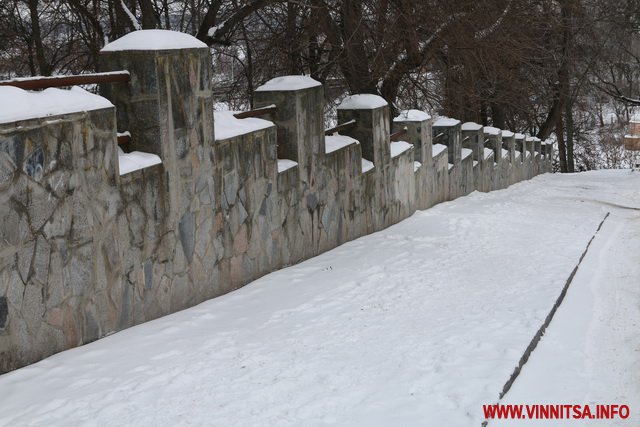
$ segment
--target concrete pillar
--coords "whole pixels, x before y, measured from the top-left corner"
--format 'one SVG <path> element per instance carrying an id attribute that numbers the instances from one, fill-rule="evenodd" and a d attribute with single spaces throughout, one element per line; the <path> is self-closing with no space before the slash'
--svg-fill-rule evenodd
<path id="1" fill-rule="evenodd" d="M 209 252 L 197 249 L 211 247 L 214 236 L 207 220 L 213 212 L 221 210 L 222 196 L 222 179 L 211 179 L 215 174 L 215 163 L 224 159 L 214 159 L 213 145 L 214 139 L 213 108 L 211 84 L 211 58 L 208 46 L 188 34 L 163 30 L 143 30 L 133 32 L 109 44 L 102 49 L 100 59 L 103 71 L 128 70 L 132 79 L 127 84 L 103 85 L 100 91 L 116 105 L 118 131 L 130 131 L 132 139 L 126 150 L 148 152 L 158 154 L 162 161 L 160 175 L 143 187 L 149 189 L 146 212 L 152 225 L 145 231 L 143 250 L 123 255 L 124 275 L 145 275 L 146 295 L 161 295 L 163 299 L 171 301 L 170 308 L 158 309 L 154 299 L 148 296 L 141 300 L 135 295 L 128 295 L 129 301 L 123 303 L 122 327 L 139 322 L 143 316 L 130 314 L 126 309 L 131 303 L 134 310 L 158 314 L 185 308 L 215 294 L 211 279 L 220 251 L 212 248 Z M 121 185 L 121 193 L 134 200 L 146 194 L 139 185 L 140 180 Z M 161 285 L 168 252 L 182 261 L 173 265 L 166 284 Z M 126 230 L 117 235 L 123 248 L 128 246 Z M 142 219 L 131 217 L 131 223 L 136 226 L 142 223 Z M 164 290 L 160 293 L 160 286 L 166 286 Z"/>
<path id="2" fill-rule="evenodd" d="M 387 102 L 379 96 L 368 94 L 360 94 L 346 97 L 337 108 L 338 123 L 344 123 L 355 119 L 355 124 L 343 133 L 359 141 L 362 151 L 362 158 L 374 162 L 374 167 L 372 171 L 361 175 L 361 197 L 359 201 L 362 211 L 364 229 L 368 232 L 379 230 L 389 225 L 390 207 L 393 203 L 394 195 L 392 180 L 395 174 L 389 171 L 391 165 L 389 108 Z"/>
<path id="3" fill-rule="evenodd" d="M 494 152 L 495 161 L 499 167 L 502 163 L 502 132 L 500 129 L 493 127 L 488 127 L 484 127 L 485 142 L 485 146 L 493 150 Z"/>
<path id="4" fill-rule="evenodd" d="M 504 130 L 502 132 L 502 148 L 506 149 L 509 153 L 509 160 L 513 165 L 515 162 L 515 146 L 516 148 L 515 139 L 515 135 L 512 131 Z"/>
<path id="5" fill-rule="evenodd" d="M 455 166 L 461 163 L 461 122 L 455 119 L 444 117 L 440 117 L 433 122 L 433 142 L 436 143 L 446 145 L 448 148 L 448 158 L 449 163 Z"/>
<path id="6" fill-rule="evenodd" d="M 432 120 L 430 116 L 422 111 L 414 110 L 407 110 L 401 112 L 399 116 L 394 118 L 393 125 L 394 133 L 406 127 L 407 133 L 402 139 L 414 145 L 414 160 L 422 165 L 415 172 L 416 194 L 415 198 L 416 202 L 415 205 L 417 209 L 425 209 L 435 204 L 435 185 L 436 179 L 433 165 L 432 146 Z"/>
<path id="7" fill-rule="evenodd" d="M 535 144 L 536 137 L 531 136 L 527 136 L 525 139 L 526 150 L 531 157 L 530 158 L 533 163 L 534 158 Z"/>
<path id="8" fill-rule="evenodd" d="M 546 171 L 548 172 L 552 172 L 553 164 L 554 147 L 552 142 L 548 140 L 547 141 L 546 147 L 547 155 L 547 160 Z"/>
<path id="9" fill-rule="evenodd" d="M 525 135 L 521 133 L 515 133 L 514 135 L 515 145 L 515 149 L 521 153 L 520 163 L 524 162 L 526 155 L 525 151 L 526 147 L 525 142 Z"/>
<path id="10" fill-rule="evenodd" d="M 319 172 L 325 153 L 324 126 L 324 90 L 320 83 L 307 76 L 285 76 L 272 79 L 255 90 L 254 97 L 254 106 L 258 109 L 275 103 L 277 109 L 271 118 L 277 127 L 278 158 L 294 160 L 298 163 L 300 180 L 309 188 L 315 188 L 313 176 Z"/>
<path id="11" fill-rule="evenodd" d="M 212 94 L 210 73 L 211 63 L 209 48 L 203 43 L 188 34 L 161 30 L 144 30 L 131 33 L 105 46 L 100 53 L 101 68 L 105 71 L 128 70 L 131 76 L 130 83 L 101 85 L 100 92 L 116 105 L 118 131 L 130 131 L 132 138 L 131 149 L 158 154 L 164 161 L 174 156 L 178 159 L 186 158 L 193 147 L 212 144 L 213 138 Z"/>
<path id="12" fill-rule="evenodd" d="M 203 174 L 210 174 L 211 147 L 214 139 L 213 114 L 211 82 L 211 59 L 209 49 L 205 44 L 187 34 L 163 30 L 144 30 L 133 32 L 105 46 L 99 54 L 103 71 L 126 70 L 132 75 L 128 84 L 109 84 L 101 86 L 101 93 L 116 105 L 118 131 L 130 131 L 132 137 L 129 149 L 158 154 L 162 160 L 169 189 L 170 228 L 178 227 L 185 246 L 185 254 L 190 263 L 193 250 L 194 234 L 194 219 L 189 210 L 194 198 L 196 182 L 203 182 Z"/>
<path id="13" fill-rule="evenodd" d="M 540 157 L 543 149 L 541 147 L 542 143 L 540 139 L 536 137 L 534 140 L 534 154 L 537 152 Z"/>
<path id="14" fill-rule="evenodd" d="M 473 122 L 468 122 L 461 125 L 462 136 L 462 147 L 470 149 L 474 152 L 472 155 L 474 160 L 480 162 L 484 159 L 484 154 L 483 150 L 484 146 L 484 139 L 483 126 Z"/>
<path id="15" fill-rule="evenodd" d="M 424 165 L 432 161 L 432 119 L 428 114 L 417 110 L 405 110 L 400 113 L 400 115 L 393 120 L 393 133 L 406 128 L 407 134 L 401 138 L 414 145 L 414 159 Z"/>
<path id="16" fill-rule="evenodd" d="M 288 179 L 286 175 L 279 174 L 277 186 L 279 192 L 284 189 L 288 195 L 279 197 L 288 204 L 288 212 L 281 220 L 289 219 L 289 215 L 296 215 L 296 222 L 290 221 L 284 231 L 288 245 L 282 248 L 284 263 L 294 263 L 312 256 L 320 250 L 323 230 L 318 226 L 329 200 L 335 200 L 335 194 L 327 194 L 326 183 L 324 123 L 324 90 L 322 85 L 310 77 L 297 75 L 277 77 L 257 88 L 254 94 L 254 107 L 259 108 L 274 104 L 277 108 L 270 118 L 276 124 L 277 134 L 277 158 L 292 160 L 298 162 L 297 175 Z"/>
<path id="17" fill-rule="evenodd" d="M 337 108 L 338 123 L 345 123 L 355 119 L 355 125 L 343 133 L 358 140 L 362 148 L 362 156 L 375 164 L 377 169 L 390 162 L 390 148 L 389 108 L 387 102 L 382 98 L 376 95 L 364 94 L 359 94 L 346 97 Z"/>

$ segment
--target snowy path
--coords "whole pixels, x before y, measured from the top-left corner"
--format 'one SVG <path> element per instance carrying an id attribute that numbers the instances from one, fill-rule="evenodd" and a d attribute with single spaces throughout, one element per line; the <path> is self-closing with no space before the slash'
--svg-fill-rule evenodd
<path id="1" fill-rule="evenodd" d="M 230 426 L 479 426 L 483 419 L 482 404 L 494 403 L 523 352 L 554 303 L 570 273 L 604 215 L 609 211 L 637 236 L 640 229 L 636 211 L 621 209 L 618 205 L 640 207 L 640 175 L 622 171 L 562 176 L 545 175 L 496 193 L 473 195 L 420 212 L 398 225 L 347 244 L 304 263 L 270 274 L 242 289 L 180 313 L 150 322 L 0 377 L 0 425 L 113 425 L 162 426 L 185 425 Z M 621 248 L 616 238 L 599 244 L 603 275 L 609 267 L 619 273 L 621 290 L 617 297 L 595 286 L 596 295 L 606 295 L 595 312 L 620 331 L 610 339 L 618 350 L 596 352 L 600 359 L 589 360 L 596 375 L 614 365 L 620 373 L 638 367 L 638 329 L 621 321 L 617 313 L 638 308 L 638 284 L 624 275 L 637 274 L 638 240 L 630 234 Z M 599 396 L 595 392 L 588 397 L 606 403 L 626 399 L 623 395 Z M 587 339 L 608 334 L 596 325 L 587 331 Z M 593 378 L 583 374 L 581 381 L 598 390 Z M 633 386 L 613 382 L 624 393 L 633 392 Z M 620 264 L 607 266 L 610 258 L 620 256 Z M 510 393 L 515 395 L 525 370 Z M 623 259 L 636 259 L 634 267 Z M 599 342 L 586 341 L 590 349 Z M 575 384 L 568 372 L 567 384 Z"/>
<path id="2" fill-rule="evenodd" d="M 582 421 L 590 426 L 640 426 L 640 225 L 640 205 L 637 194 L 627 200 L 639 210 L 615 209 L 596 238 L 576 275 L 564 301 L 532 356 L 501 403 L 506 404 L 574 404 L 586 405 L 609 404 L 627 404 L 631 410 L 629 419 Z M 517 426 L 574 426 L 581 421 L 570 419 L 547 421 L 540 420 L 518 421 Z M 489 421 L 489 427 L 514 425 L 513 421 Z"/>

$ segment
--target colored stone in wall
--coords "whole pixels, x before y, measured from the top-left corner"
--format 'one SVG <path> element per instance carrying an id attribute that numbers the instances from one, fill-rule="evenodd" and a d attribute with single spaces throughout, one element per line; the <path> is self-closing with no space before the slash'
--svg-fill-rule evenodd
<path id="1" fill-rule="evenodd" d="M 103 89 L 117 108 L 77 113 L 0 125 L 0 195 L 10 202 L 0 205 L 0 238 L 8 244 L 0 256 L 0 373 L 58 352 L 190 306 L 238 288 L 267 273 L 308 258 L 408 217 L 416 210 L 479 188 L 475 165 L 472 155 L 461 160 L 460 126 L 450 128 L 451 148 L 434 155 L 431 118 L 396 123 L 409 129 L 405 139 L 415 144 L 391 155 L 389 109 L 385 102 L 366 94 L 339 109 L 339 121 L 357 120 L 349 134 L 360 141 L 326 154 L 323 117 L 323 87 L 313 84 L 292 87 L 272 85 L 256 93 L 257 106 L 276 104 L 275 125 L 215 141 L 209 71 L 210 59 L 207 48 L 191 48 L 182 50 L 109 52 L 103 58 L 105 69 L 129 69 L 132 82 Z M 117 130 L 132 132 L 130 149 L 157 153 L 163 163 L 119 176 L 115 138 Z M 297 166 L 278 173 L 280 155 L 298 162 Z M 499 181 L 492 159 L 482 175 Z M 375 163 L 371 172 L 362 173 L 363 157 Z M 288 83 L 307 79 L 285 78 Z"/>

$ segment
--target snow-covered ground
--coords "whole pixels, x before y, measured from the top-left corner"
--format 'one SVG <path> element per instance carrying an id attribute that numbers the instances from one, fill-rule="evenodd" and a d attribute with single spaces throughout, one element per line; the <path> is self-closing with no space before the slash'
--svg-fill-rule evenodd
<path id="1" fill-rule="evenodd" d="M 600 194 L 604 188 L 610 194 L 611 179 L 618 179 L 615 173 L 605 177 L 601 172 L 599 182 L 583 182 L 595 196 L 621 206 L 611 206 L 611 214 L 604 223 L 580 266 L 563 302 L 538 346 L 501 404 L 554 404 L 589 405 L 592 410 L 598 404 L 629 405 L 630 415 L 628 419 L 578 421 L 574 419 L 550 420 L 492 421 L 488 426 L 575 426 L 581 423 L 590 426 L 640 426 L 640 223 L 640 189 L 637 180 L 625 180 L 615 192 L 603 198 Z M 576 179 L 567 182 L 577 183 Z"/>
<path id="2" fill-rule="evenodd" d="M 471 195 L 418 213 L 394 227 L 357 240 L 301 264 L 270 274 L 235 292 L 178 313 L 128 330 L 0 377 L 0 425 L 273 426 L 479 426 L 484 419 L 482 405 L 494 403 L 524 351 L 556 301 L 566 281 L 606 213 L 611 213 L 594 241 L 547 333 L 502 403 L 628 403 L 635 418 L 619 425 L 638 425 L 640 354 L 640 211 L 628 208 L 640 208 L 640 174 L 619 171 L 563 175 L 544 175 L 502 191 Z M 520 425 L 518 420 L 503 425 Z"/>

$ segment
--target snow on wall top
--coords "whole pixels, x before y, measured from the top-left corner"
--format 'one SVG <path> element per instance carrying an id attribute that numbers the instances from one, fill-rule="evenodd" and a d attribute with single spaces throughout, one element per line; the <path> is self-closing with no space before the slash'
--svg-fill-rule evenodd
<path id="1" fill-rule="evenodd" d="M 444 151 L 447 150 L 447 146 L 442 144 L 434 144 L 432 148 L 432 156 L 435 157 Z"/>
<path id="2" fill-rule="evenodd" d="M 446 127 L 455 126 L 459 124 L 460 122 L 459 120 L 443 116 L 437 118 L 433 124 L 434 127 Z"/>
<path id="3" fill-rule="evenodd" d="M 471 155 L 474 152 L 470 149 L 464 148 L 462 148 L 461 153 L 461 158 L 464 159 Z"/>
<path id="4" fill-rule="evenodd" d="M 159 156 L 155 154 L 136 151 L 126 153 L 118 146 L 119 170 L 119 174 L 123 175 L 142 169 L 162 163 L 162 161 Z"/>
<path id="5" fill-rule="evenodd" d="M 418 110 L 412 109 L 408 109 L 410 110 L 405 110 L 401 111 L 399 115 L 394 118 L 394 122 L 401 122 L 405 121 L 410 122 L 419 122 L 427 120 L 431 118 L 431 116 L 425 112 Z"/>
<path id="6" fill-rule="evenodd" d="M 167 30 L 151 29 L 149 30 L 140 30 L 132 32 L 108 44 L 101 49 L 101 52 L 126 51 L 129 50 L 166 50 L 196 48 L 207 48 L 206 44 L 192 36 L 185 33 Z"/>
<path id="7" fill-rule="evenodd" d="M 494 155 L 495 154 L 494 151 L 488 148 L 484 148 L 484 158 L 487 159 Z"/>
<path id="8" fill-rule="evenodd" d="M 362 158 L 361 161 L 362 173 L 364 173 L 368 172 L 373 169 L 374 169 L 374 163 L 366 159 Z"/>
<path id="9" fill-rule="evenodd" d="M 373 109 L 383 107 L 388 105 L 387 101 L 383 98 L 377 95 L 369 94 L 357 94 L 346 97 L 338 106 L 337 109 L 349 109 L 362 110 Z"/>
<path id="10" fill-rule="evenodd" d="M 540 139 L 534 136 L 527 136 L 526 139 L 526 141 L 531 141 L 538 142 L 542 141 Z"/>
<path id="11" fill-rule="evenodd" d="M 290 75 L 288 76 L 283 76 L 272 79 L 256 89 L 256 91 L 289 91 L 305 89 L 322 85 L 321 83 L 308 76 L 298 75 Z"/>
<path id="12" fill-rule="evenodd" d="M 325 153 L 328 154 L 350 145 L 359 144 L 359 141 L 353 138 L 343 135 L 337 134 L 325 137 Z"/>
<path id="13" fill-rule="evenodd" d="M 515 136 L 515 133 L 508 130 L 502 130 L 502 137 L 505 138 L 510 138 Z"/>
<path id="14" fill-rule="evenodd" d="M 397 156 L 410 149 L 413 148 L 413 145 L 408 143 L 409 142 L 401 141 L 395 141 L 390 143 L 390 150 L 391 156 L 392 158 Z"/>
<path id="15" fill-rule="evenodd" d="M 90 93 L 79 87 L 73 87 L 69 90 L 54 88 L 49 88 L 38 92 L 25 90 L 9 86 L 0 86 L 0 119 L 0 123 L 6 123 L 16 121 L 78 112 L 95 110 L 113 107 L 112 103 L 103 97 Z"/>
<path id="16" fill-rule="evenodd" d="M 486 126 L 488 127 L 484 127 L 484 133 L 490 135 L 498 135 L 501 133 L 501 129 L 494 127 Z"/>
<path id="17" fill-rule="evenodd" d="M 475 131 L 479 130 L 483 128 L 483 126 L 474 122 L 466 122 L 461 126 L 461 130 L 466 131 Z"/>
<path id="18" fill-rule="evenodd" d="M 515 133 L 515 135 L 514 135 L 516 139 L 525 139 L 525 135 L 521 133 Z"/>
<path id="19" fill-rule="evenodd" d="M 236 112 L 232 111 L 214 111 L 214 124 L 215 140 L 222 140 L 249 133 L 255 131 L 275 126 L 273 122 L 258 118 L 252 118 L 238 119 L 233 116 Z"/>
<path id="20" fill-rule="evenodd" d="M 277 159 L 277 163 L 278 173 L 280 173 L 297 166 L 299 164 L 298 163 L 292 160 L 288 159 Z"/>

